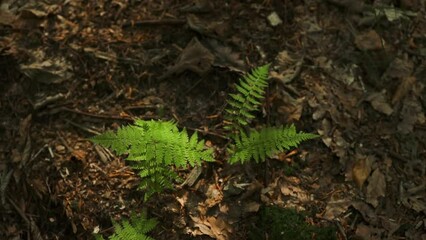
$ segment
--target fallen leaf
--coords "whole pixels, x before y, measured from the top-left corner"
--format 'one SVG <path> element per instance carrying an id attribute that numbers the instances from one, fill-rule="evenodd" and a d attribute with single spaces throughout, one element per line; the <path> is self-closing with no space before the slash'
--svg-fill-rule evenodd
<path id="1" fill-rule="evenodd" d="M 281 83 L 286 84 L 294 80 L 300 73 L 303 64 L 304 58 L 294 53 L 290 53 L 287 51 L 282 51 L 276 56 L 277 66 L 270 73 L 270 77 L 279 80 Z"/>
<path id="2" fill-rule="evenodd" d="M 374 159 L 372 156 L 366 157 L 368 156 L 360 156 L 360 157 L 353 166 L 352 169 L 352 178 L 358 188 L 361 189 L 365 181 L 366 181 L 370 174 L 372 169 L 371 168 Z"/>
<path id="3" fill-rule="evenodd" d="M 374 50 L 378 50 L 383 48 L 384 42 L 377 32 L 373 30 L 368 31 L 360 34 L 355 37 L 355 44 L 359 49 L 363 51 Z"/>
<path id="4" fill-rule="evenodd" d="M 255 213 L 259 211 L 260 205 L 258 202 L 250 201 L 252 202 L 249 202 L 245 204 L 244 205 L 244 211 L 247 213 Z"/>
<path id="5" fill-rule="evenodd" d="M 220 43 L 217 40 L 213 39 L 208 39 L 202 43 L 207 45 L 204 45 L 209 48 L 214 55 L 214 59 L 213 66 L 218 67 L 230 69 L 232 71 L 238 72 L 241 73 L 245 73 L 246 69 L 244 61 L 240 59 L 240 54 L 238 53 L 233 52 L 231 48 Z"/>
<path id="6" fill-rule="evenodd" d="M 303 110 L 303 106 L 305 101 L 305 97 L 302 97 L 295 99 L 292 97 L 287 93 L 283 93 L 279 102 L 278 109 L 277 108 L 278 113 L 282 114 L 285 122 L 296 122 L 300 120 Z"/>
<path id="7" fill-rule="evenodd" d="M 395 58 L 389 65 L 384 74 L 385 78 L 400 78 L 400 79 L 408 77 L 412 75 L 414 67 L 414 63 L 408 59 Z"/>
<path id="8" fill-rule="evenodd" d="M 416 77 L 412 76 L 408 76 L 408 77 L 403 78 L 401 82 L 395 92 L 391 101 L 393 105 L 394 105 L 399 102 L 404 98 L 415 85 L 414 85 L 416 81 Z"/>
<path id="9" fill-rule="evenodd" d="M 330 200 L 327 204 L 326 208 L 324 212 L 323 217 L 324 218 L 331 221 L 339 217 L 348 210 L 349 206 L 351 205 L 351 201 L 347 199 L 338 199 L 334 200 Z"/>
<path id="10" fill-rule="evenodd" d="M 384 230 L 373 227 L 362 224 L 358 224 L 360 225 L 357 225 L 357 228 L 355 232 L 357 239 L 374 240 L 380 240 L 382 239 L 381 236 Z"/>
<path id="11" fill-rule="evenodd" d="M 216 205 L 222 201 L 223 197 L 223 193 L 219 190 L 215 184 L 211 184 L 208 188 L 207 192 L 206 193 L 207 198 L 205 201 L 207 207 L 212 207 Z"/>
<path id="12" fill-rule="evenodd" d="M 30 62 L 19 64 L 20 71 L 31 79 L 40 82 L 47 84 L 55 83 L 60 83 L 71 78 L 73 75 L 70 70 L 70 63 L 63 57 L 58 56 L 47 59 L 46 53 L 40 49 L 34 50 L 27 50 L 27 54 L 31 56 L 27 59 L 31 59 Z"/>
<path id="13" fill-rule="evenodd" d="M 372 225 L 376 226 L 378 223 L 378 218 L 374 210 L 371 206 L 366 203 L 360 201 L 356 201 L 351 204 L 361 215 L 366 222 Z"/>
<path id="14" fill-rule="evenodd" d="M 372 175 L 369 180 L 369 182 L 367 188 L 366 197 L 366 201 L 371 204 L 375 207 L 377 207 L 379 203 L 379 198 L 385 196 L 386 188 L 386 184 L 385 177 L 378 168 L 372 173 Z"/>
<path id="15" fill-rule="evenodd" d="M 367 102 L 368 100 L 372 106 L 375 110 L 388 116 L 390 116 L 393 112 L 393 110 L 389 103 L 388 104 L 384 92 L 374 92 L 376 93 L 372 93 L 366 98 Z"/>
<path id="16" fill-rule="evenodd" d="M 195 38 L 193 38 L 187 45 L 177 60 L 174 66 L 170 67 L 159 79 L 163 79 L 168 77 L 174 74 L 179 74 L 186 70 L 189 70 L 198 74 L 202 75 L 209 71 L 213 63 L 215 57 L 212 53 Z"/>
<path id="17" fill-rule="evenodd" d="M 417 122 L 421 124 L 425 123 L 426 122 L 426 118 L 421 104 L 417 98 L 416 96 L 410 95 L 410 96 L 404 99 L 402 108 L 400 112 L 400 117 L 402 120 L 398 125 L 397 127 L 398 131 L 404 134 L 407 134 L 413 131 L 414 126 Z"/>

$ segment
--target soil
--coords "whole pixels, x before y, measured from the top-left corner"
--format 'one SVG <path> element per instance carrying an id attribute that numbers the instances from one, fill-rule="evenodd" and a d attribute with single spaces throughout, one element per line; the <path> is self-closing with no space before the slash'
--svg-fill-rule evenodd
<path id="1" fill-rule="evenodd" d="M 426 0 L 318 1 L 271 0 L 259 1 L 144 1 L 132 0 L 70 1 L 10 1 L 0 1 L 0 239 L 92 239 L 95 232 L 109 237 L 114 231 L 111 223 L 145 211 L 160 223 L 149 235 L 155 239 L 248 239 L 262 208 L 269 206 L 294 209 L 305 214 L 305 222 L 312 226 L 333 227 L 336 239 L 426 239 L 426 90 Z M 89 138 L 100 133 L 133 123 L 137 119 L 172 120 L 190 132 L 196 131 L 215 152 L 215 162 L 203 164 L 201 174 L 192 186 L 176 184 L 176 188 L 154 196 L 145 202 L 143 192 L 137 190 L 140 177 L 127 165 L 126 158 L 92 143 Z M 226 150 L 229 140 L 223 119 L 228 94 L 235 91 L 235 85 L 245 72 L 270 63 L 269 86 L 261 109 L 250 127 L 295 124 L 298 130 L 318 134 L 319 138 L 305 142 L 295 149 L 279 154 L 260 163 L 228 164 Z M 189 168 L 176 171 L 185 180 L 193 170 Z M 265 232 L 262 239 L 272 239 Z"/>

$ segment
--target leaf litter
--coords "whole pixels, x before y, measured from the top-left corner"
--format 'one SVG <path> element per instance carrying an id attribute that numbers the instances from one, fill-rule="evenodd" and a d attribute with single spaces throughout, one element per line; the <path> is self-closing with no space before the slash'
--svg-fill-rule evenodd
<path id="1" fill-rule="evenodd" d="M 2 79 L 0 103 L 1 119 L 0 159 L 2 211 L 10 213 L 1 220 L 0 237 L 12 238 L 26 234 L 37 238 L 61 239 L 67 236 L 89 238 L 95 229 L 104 234 L 111 234 L 109 220 L 125 218 L 147 206 L 151 214 L 161 219 L 164 225 L 152 233 L 156 239 L 182 239 L 190 236 L 196 239 L 248 239 L 247 228 L 263 206 L 272 205 L 310 211 L 312 217 L 304 219 L 314 225 L 322 225 L 324 221 L 337 226 L 339 239 L 357 238 L 372 239 L 424 239 L 426 201 L 424 194 L 425 163 L 425 61 L 423 37 L 426 25 L 420 1 L 401 1 L 401 5 L 384 7 L 376 2 L 357 4 L 346 1 L 327 1 L 323 3 L 286 1 L 285 9 L 275 1 L 249 4 L 200 1 L 176 3 L 164 1 L 104 1 L 90 2 L 56 1 L 52 3 L 12 1 L 2 2 L 0 14 L 0 59 Z M 120 158 L 102 151 L 85 140 L 94 133 L 117 127 L 130 121 L 135 117 L 150 119 L 173 119 L 189 129 L 201 129 L 218 154 L 216 163 L 202 167 L 195 180 L 175 191 L 156 197 L 155 201 L 144 203 L 142 194 L 134 191 L 139 179 Z M 261 117 L 253 123 L 258 126 L 274 123 L 288 124 L 294 122 L 302 129 L 320 134 L 322 139 L 305 144 L 291 154 L 284 153 L 285 162 L 278 155 L 262 165 L 228 166 L 223 155 L 224 142 L 220 128 L 225 96 L 241 73 L 252 67 L 272 62 L 271 77 L 277 80 L 271 84 Z M 267 21 L 271 11 L 283 22 L 273 28 Z M 184 177 L 190 176 L 191 168 L 178 172 Z M 36 230 L 28 233 L 29 226 Z"/>

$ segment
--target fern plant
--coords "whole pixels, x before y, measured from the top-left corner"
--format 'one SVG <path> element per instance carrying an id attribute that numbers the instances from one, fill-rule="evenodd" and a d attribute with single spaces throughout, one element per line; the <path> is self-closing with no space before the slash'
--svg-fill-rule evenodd
<path id="1" fill-rule="evenodd" d="M 158 223 L 156 219 L 152 218 L 148 219 L 145 211 L 140 217 L 139 217 L 134 214 L 133 213 L 129 220 L 123 220 L 120 222 L 113 221 L 114 233 L 107 239 L 112 240 L 127 240 L 131 239 L 146 240 L 155 240 L 147 235 L 146 234 L 153 230 Z M 97 240 L 105 240 L 102 235 L 96 233 L 95 238 Z"/>
<path id="2" fill-rule="evenodd" d="M 166 121 L 150 121 L 136 120 L 135 124 L 119 128 L 116 132 L 108 131 L 91 139 L 94 142 L 114 150 L 119 154 L 128 154 L 127 160 L 133 162 L 132 167 L 137 170 L 141 178 L 139 189 L 145 190 L 145 201 L 153 194 L 168 188 L 173 188 L 173 181 L 179 180 L 178 175 L 172 170 L 171 166 L 180 167 L 199 165 L 203 161 L 214 161 L 212 149 L 206 149 L 203 140 L 198 139 L 197 132 L 190 137 L 186 130 L 179 131 L 175 123 Z M 287 127 L 267 127 L 260 130 L 249 129 L 246 133 L 247 126 L 255 116 L 254 112 L 259 110 L 262 101 L 268 84 L 268 78 L 269 64 L 254 69 L 251 73 L 245 75 L 236 86 L 237 93 L 229 95 L 228 105 L 225 116 L 226 129 L 231 131 L 231 138 L 233 142 L 228 149 L 230 163 L 246 162 L 253 158 L 256 162 L 264 161 L 268 157 L 291 147 L 295 147 L 303 141 L 317 137 L 318 135 L 301 132 L 296 132 L 294 125 Z"/>
<path id="3" fill-rule="evenodd" d="M 267 81 L 268 79 L 269 64 L 257 68 L 253 70 L 251 74 L 246 74 L 239 82 L 236 86 L 237 93 L 233 94 L 229 94 L 229 97 L 227 101 L 228 107 L 224 110 L 226 111 L 225 118 L 225 122 L 226 124 L 225 129 L 236 131 L 241 131 L 244 126 L 248 125 L 251 120 L 255 118 L 253 114 L 254 111 L 257 111 L 264 97 L 265 90 L 268 85 Z"/>
<path id="4" fill-rule="evenodd" d="M 257 162 L 263 161 L 267 158 L 292 147 L 296 147 L 303 141 L 317 137 L 317 135 L 303 132 L 297 132 L 294 125 L 287 127 L 269 127 L 263 128 L 259 131 L 254 129 L 249 129 L 247 134 L 244 128 L 254 116 L 253 113 L 259 110 L 262 101 L 264 97 L 265 90 L 269 84 L 267 82 L 268 78 L 269 64 L 254 69 L 251 74 L 246 74 L 236 86 L 237 94 L 230 94 L 227 102 L 230 106 L 226 110 L 225 121 L 228 125 L 224 128 L 233 130 L 232 138 L 235 142 L 227 149 L 230 156 L 229 162 L 232 164 L 238 162 L 243 163 L 253 159 Z"/>
<path id="5" fill-rule="evenodd" d="M 202 161 L 214 161 L 212 154 L 212 149 L 206 149 L 204 145 L 204 140 L 199 141 L 196 132 L 190 137 L 186 130 L 179 131 L 175 123 L 167 121 L 152 121 L 136 120 L 134 125 L 125 126 L 118 129 L 116 132 L 108 131 L 100 135 L 91 138 L 92 141 L 105 147 L 110 148 L 120 155 L 125 154 L 129 154 L 126 159 L 133 162 L 132 167 L 138 171 L 141 178 L 140 189 L 145 191 L 145 201 L 153 194 L 162 191 L 166 188 L 173 188 L 173 181 L 180 179 L 177 174 L 171 170 L 172 166 L 180 167 L 200 165 Z"/>

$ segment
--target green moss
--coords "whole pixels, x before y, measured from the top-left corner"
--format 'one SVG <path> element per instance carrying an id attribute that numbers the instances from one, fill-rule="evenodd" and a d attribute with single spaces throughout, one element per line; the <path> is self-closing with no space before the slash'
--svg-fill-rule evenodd
<path id="1" fill-rule="evenodd" d="M 301 168 L 298 163 L 294 162 L 296 163 L 289 164 L 285 163 L 283 165 L 284 174 L 287 176 L 296 176 L 297 174 L 297 172 L 299 172 Z"/>
<path id="2" fill-rule="evenodd" d="M 296 210 L 280 208 L 276 206 L 270 206 L 264 207 L 260 210 L 260 215 L 258 218 L 254 228 L 249 232 L 249 239 L 254 240 L 268 239 L 269 240 L 309 240 L 313 239 L 318 240 L 332 240 L 336 239 L 336 230 L 332 227 L 320 227 L 308 225 L 305 221 L 305 214 L 294 211 Z"/>

